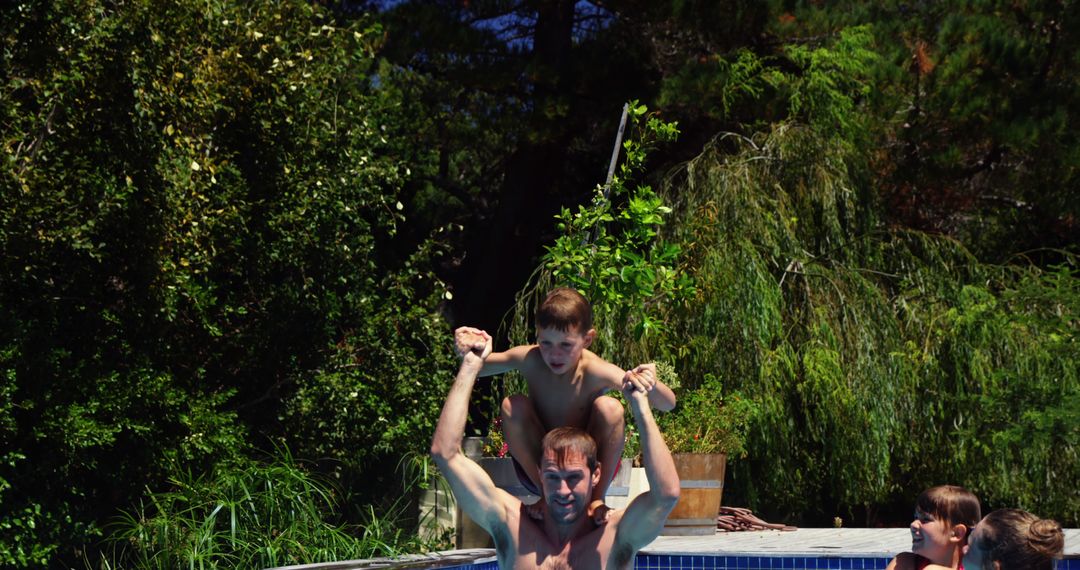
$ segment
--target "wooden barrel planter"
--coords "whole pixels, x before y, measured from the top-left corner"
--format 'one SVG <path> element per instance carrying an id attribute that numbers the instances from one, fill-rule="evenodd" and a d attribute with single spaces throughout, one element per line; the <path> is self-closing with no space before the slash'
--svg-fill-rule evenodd
<path id="1" fill-rule="evenodd" d="M 721 503 L 726 464 L 726 454 L 672 454 L 680 480 L 680 498 L 660 534 L 669 536 L 678 535 L 713 535 L 716 531 L 716 522 Z"/>

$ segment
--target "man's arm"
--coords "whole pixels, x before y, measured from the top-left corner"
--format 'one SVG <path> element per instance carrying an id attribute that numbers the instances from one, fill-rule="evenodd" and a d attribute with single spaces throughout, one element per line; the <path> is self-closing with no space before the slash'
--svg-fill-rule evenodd
<path id="1" fill-rule="evenodd" d="M 483 361 L 483 366 L 478 375 L 482 377 L 500 374 L 513 370 L 522 370 L 527 354 L 533 347 L 529 345 L 522 345 L 500 352 L 493 352 Z M 459 356 L 463 355 L 467 349 L 468 339 L 480 334 L 487 335 L 484 331 L 471 327 L 459 327 L 455 332 L 455 343 Z"/>
<path id="2" fill-rule="evenodd" d="M 622 391 L 630 405 L 640 436 L 642 459 L 650 489 L 635 498 L 628 507 L 617 523 L 616 545 L 631 549 L 635 552 L 655 539 L 663 527 L 668 515 L 674 508 L 680 496 L 680 482 L 671 454 L 662 437 L 651 411 L 646 394 L 635 388 L 629 380 Z"/>
<path id="3" fill-rule="evenodd" d="M 507 513 L 519 508 L 520 502 L 508 493 L 496 487 L 488 474 L 476 463 L 464 455 L 461 450 L 468 410 L 469 398 L 477 376 L 491 350 L 491 339 L 485 332 L 467 339 L 465 343 L 466 351 L 453 385 L 448 395 L 435 430 L 430 452 L 436 464 L 449 483 L 459 506 L 479 525 L 492 535 L 506 527 Z"/>

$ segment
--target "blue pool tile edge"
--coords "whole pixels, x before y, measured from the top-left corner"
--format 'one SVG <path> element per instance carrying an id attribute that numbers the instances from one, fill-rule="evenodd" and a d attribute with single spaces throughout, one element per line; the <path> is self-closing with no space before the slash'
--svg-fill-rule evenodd
<path id="1" fill-rule="evenodd" d="M 884 570 L 892 558 L 889 557 L 833 556 L 760 556 L 681 554 L 638 554 L 635 565 L 635 570 Z M 1057 562 L 1055 566 L 1056 570 L 1080 570 L 1080 558 L 1066 558 Z"/>

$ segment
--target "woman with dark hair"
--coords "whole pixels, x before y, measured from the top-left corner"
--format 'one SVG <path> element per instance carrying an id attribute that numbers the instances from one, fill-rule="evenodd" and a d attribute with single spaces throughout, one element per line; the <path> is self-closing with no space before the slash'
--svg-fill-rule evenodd
<path id="1" fill-rule="evenodd" d="M 979 522 L 971 536 L 963 560 L 964 570 L 1053 570 L 1054 560 L 1061 557 L 1064 547 L 1064 533 L 1059 523 L 1049 519 L 1041 519 L 1035 515 L 1019 509 L 1000 509 L 990 513 Z"/>

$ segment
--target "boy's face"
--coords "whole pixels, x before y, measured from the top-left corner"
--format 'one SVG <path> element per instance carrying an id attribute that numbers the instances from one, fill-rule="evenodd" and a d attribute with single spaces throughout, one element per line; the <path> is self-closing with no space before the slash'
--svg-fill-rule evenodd
<path id="1" fill-rule="evenodd" d="M 554 374 L 562 374 L 574 370 L 584 351 L 591 343 L 595 335 L 595 330 L 591 329 L 583 335 L 576 327 L 566 331 L 562 331 L 555 328 L 537 328 L 537 340 L 543 360 Z"/>

